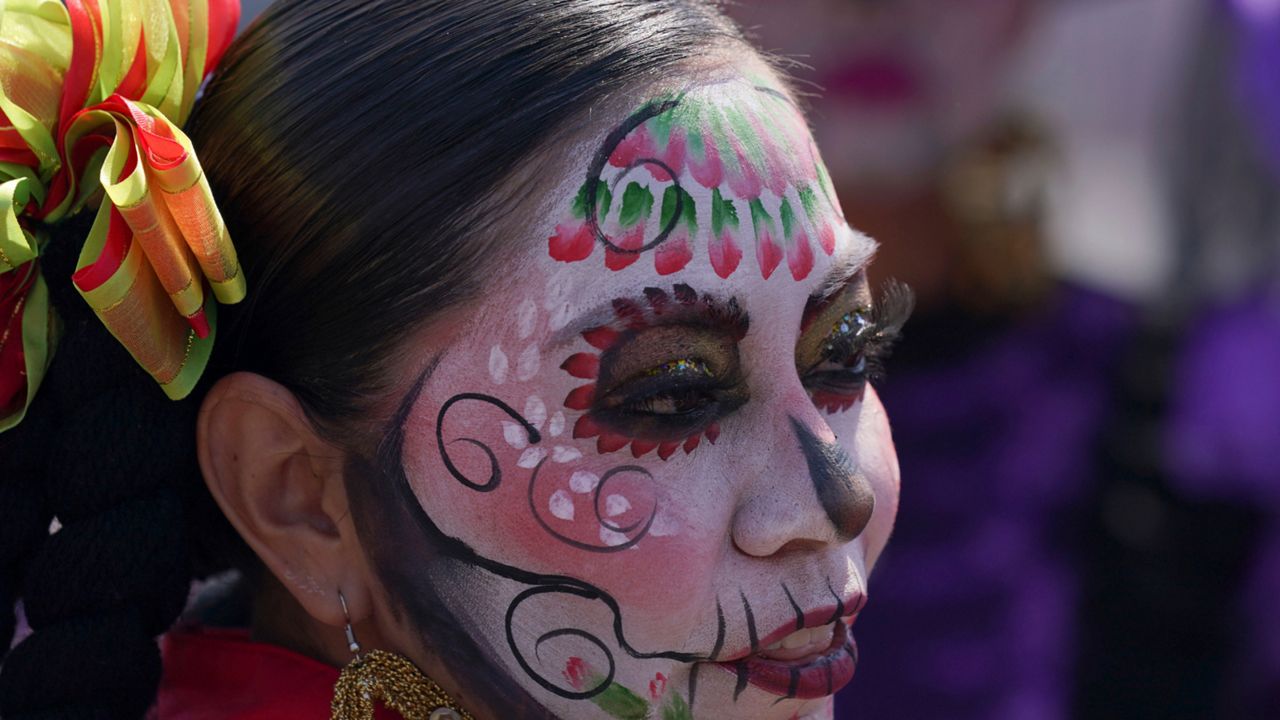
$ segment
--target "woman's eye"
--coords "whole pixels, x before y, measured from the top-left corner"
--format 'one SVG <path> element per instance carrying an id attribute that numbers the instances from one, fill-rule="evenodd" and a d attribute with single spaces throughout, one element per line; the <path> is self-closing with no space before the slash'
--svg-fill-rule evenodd
<path id="1" fill-rule="evenodd" d="M 824 359 L 808 371 L 802 379 L 814 402 L 819 408 L 832 413 L 847 410 L 862 397 L 871 371 L 870 346 L 873 342 L 875 326 L 866 311 L 858 310 L 846 314 L 836 322 L 823 346 Z"/>
<path id="2" fill-rule="evenodd" d="M 657 416 L 685 416 L 693 414 L 715 404 L 715 398 L 711 394 L 692 389 L 679 389 L 670 391 L 662 392 L 634 401 L 630 409 L 634 412 Z"/>
<path id="3" fill-rule="evenodd" d="M 717 405 L 715 377 L 708 364 L 696 358 L 685 358 L 668 362 L 647 371 L 627 388 L 624 396 L 613 409 L 653 417 L 667 416 L 677 419 L 699 414 Z"/>
<path id="4" fill-rule="evenodd" d="M 692 357 L 670 361 L 642 372 L 612 387 L 594 403 L 591 413 L 593 420 L 623 436 L 651 441 L 675 441 L 703 431 L 746 402 L 744 386 L 733 375 L 722 377 L 712 370 L 710 363 Z"/>

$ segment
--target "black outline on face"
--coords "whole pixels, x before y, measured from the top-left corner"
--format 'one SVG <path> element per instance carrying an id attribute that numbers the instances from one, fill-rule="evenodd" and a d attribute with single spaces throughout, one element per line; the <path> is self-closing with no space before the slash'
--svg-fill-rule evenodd
<path id="1" fill-rule="evenodd" d="M 505 635 L 514 660 L 532 680 L 552 694 L 568 699 L 589 699 L 604 691 L 615 678 L 614 653 L 603 639 L 578 628 L 559 628 L 544 633 L 534 642 L 534 653 L 546 642 L 562 637 L 576 637 L 599 649 L 607 668 L 599 685 L 578 692 L 561 687 L 536 671 L 515 641 L 514 618 L 518 607 L 529 599 L 546 594 L 567 595 L 603 603 L 613 615 L 613 640 L 625 655 L 637 659 L 662 659 L 691 664 L 713 656 L 675 651 L 642 651 L 626 640 L 620 605 L 608 592 L 574 577 L 535 573 L 480 555 L 463 540 L 446 535 L 423 509 L 404 472 L 403 455 L 406 422 L 435 366 L 434 361 L 418 378 L 390 422 L 372 461 L 353 457 L 348 461 L 348 477 L 362 481 L 362 488 L 347 495 L 359 528 L 376 527 L 378 532 L 361 535 L 382 578 L 395 598 L 408 612 L 420 632 L 438 646 L 447 648 L 453 666 L 468 668 L 468 674 L 456 678 L 474 697 L 491 699 L 508 717 L 553 717 L 528 692 L 513 682 L 493 682 L 508 677 L 480 648 L 451 613 L 436 586 L 462 565 L 530 586 L 510 601 L 505 616 Z M 463 485 L 479 492 L 492 492 L 503 480 L 493 452 L 481 441 L 469 438 L 453 440 L 481 448 L 492 463 L 488 480 L 479 483 L 465 476 L 448 458 L 448 447 L 438 426 L 437 443 L 449 472 Z M 447 400 L 437 418 L 442 425 L 447 411 L 464 400 L 490 404 L 521 423 L 533 444 L 541 439 L 525 418 L 498 399 L 479 393 L 462 393 Z M 406 566 L 405 547 L 421 547 L 427 552 L 413 557 L 413 567 Z M 723 643 L 723 624 L 718 634 L 717 648 Z"/>
<path id="2" fill-rule="evenodd" d="M 614 180 L 613 186 L 629 172 L 641 166 L 650 164 L 658 166 L 671 178 L 672 185 L 677 189 L 675 209 L 669 220 L 654 239 L 638 248 L 623 248 L 612 242 L 600 226 L 599 220 L 598 193 L 601 177 L 611 155 L 629 134 L 649 120 L 677 107 L 682 102 L 678 99 L 649 102 L 630 116 L 607 136 L 593 157 L 587 171 L 586 218 L 588 226 L 600 244 L 616 253 L 628 255 L 638 255 L 658 247 L 668 239 L 683 217 L 684 196 L 683 189 L 675 172 L 665 163 L 655 158 L 639 158 Z"/>
<path id="3" fill-rule="evenodd" d="M 708 654 L 638 650 L 626 638 L 620 605 L 609 593 L 585 581 L 565 575 L 535 573 L 481 555 L 461 539 L 446 535 L 432 520 L 413 491 L 403 467 L 405 424 L 439 358 L 417 377 L 389 423 L 373 459 L 349 456 L 346 477 L 363 483 L 361 489 L 348 493 L 350 508 L 370 557 L 400 610 L 408 612 L 413 627 L 435 647 L 446 648 L 451 668 L 466 668 L 467 672 L 454 677 L 466 694 L 498 710 L 502 717 L 553 718 L 552 714 L 500 666 L 450 610 L 444 595 L 468 568 L 530 586 L 510 600 L 503 620 L 508 648 L 517 664 L 535 683 L 554 695 L 571 700 L 590 699 L 607 690 L 615 675 L 614 651 L 604 639 L 584 629 L 568 627 L 543 632 L 534 642 L 534 655 L 545 642 L 566 637 L 576 638 L 598 650 L 607 667 L 598 685 L 578 691 L 560 687 L 533 668 L 515 641 L 514 615 L 523 602 L 541 595 L 558 594 L 603 603 L 613 615 L 612 643 L 632 659 L 663 659 L 690 665 L 687 702 L 694 708 L 700 662 L 717 661 L 726 640 L 726 621 L 721 602 L 716 598 L 717 630 L 713 648 Z M 464 438 L 452 440 L 480 448 L 490 461 L 490 477 L 482 483 L 466 477 L 450 460 L 442 429 L 448 411 L 465 401 L 489 404 L 521 423 L 533 444 L 542 439 L 528 421 L 502 401 L 480 393 L 461 393 L 446 401 L 437 417 L 437 444 L 447 469 L 461 484 L 478 492 L 493 492 L 504 480 L 492 450 L 479 440 Z M 758 644 L 750 603 L 740 591 L 753 652 Z M 747 687 L 746 662 L 738 661 L 734 701 Z M 780 586 L 793 607 L 799 609 L 788 587 Z M 848 464 L 830 463 L 831 475 Z M 614 472 L 634 471 L 638 466 L 619 466 Z M 807 436 L 798 427 L 797 434 L 804 448 Z M 816 488 L 824 483 L 812 471 Z M 533 469 L 529 482 L 535 481 L 538 468 Z"/>
<path id="4" fill-rule="evenodd" d="M 639 158 L 614 178 L 611 187 L 616 188 L 622 178 L 635 169 L 647 165 L 654 165 L 666 173 L 672 186 L 676 188 L 676 203 L 670 218 L 653 239 L 637 248 L 622 248 L 612 241 L 600 226 L 599 211 L 599 187 L 610 158 L 631 133 L 652 119 L 677 108 L 682 102 L 682 96 L 670 99 L 650 101 L 632 114 L 606 136 L 589 163 L 585 180 L 586 195 L 584 199 L 587 225 L 598 243 L 613 252 L 625 255 L 639 255 L 657 248 L 667 241 L 683 217 L 684 198 L 686 194 L 677 174 L 664 162 L 656 158 Z M 802 112 L 786 94 L 775 88 L 761 85 L 751 85 L 752 90 L 782 101 L 803 117 Z M 839 205 L 824 183 L 815 183 L 842 223 L 845 219 Z M 815 167 L 822 166 L 815 145 L 811 140 L 806 151 Z"/>

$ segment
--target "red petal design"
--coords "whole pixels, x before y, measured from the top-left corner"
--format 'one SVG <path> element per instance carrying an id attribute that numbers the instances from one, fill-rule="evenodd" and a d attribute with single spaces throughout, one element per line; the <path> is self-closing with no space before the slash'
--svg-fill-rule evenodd
<path id="1" fill-rule="evenodd" d="M 580 657 L 572 657 L 567 661 L 564 673 L 565 677 L 573 688 L 580 690 L 585 686 L 585 679 L 590 669 Z"/>
<path id="2" fill-rule="evenodd" d="M 635 228 L 627 231 L 613 241 L 618 248 L 633 250 L 643 247 L 645 223 L 639 223 Z M 618 252 L 612 249 L 606 249 L 606 267 L 611 270 L 617 271 L 629 266 L 639 260 L 639 253 Z"/>
<path id="3" fill-rule="evenodd" d="M 598 425 L 591 419 L 589 415 L 581 415 L 575 423 L 572 436 L 576 439 L 584 439 L 598 436 L 601 431 Z"/>
<path id="4" fill-rule="evenodd" d="M 701 435 L 693 435 L 684 442 L 683 448 L 686 454 L 690 453 L 700 445 Z"/>
<path id="5" fill-rule="evenodd" d="M 833 225 L 829 223 L 825 223 L 819 231 L 819 243 L 825 254 L 829 256 L 833 254 L 835 247 L 835 230 Z"/>
<path id="6" fill-rule="evenodd" d="M 613 300 L 612 304 L 616 317 L 621 321 L 629 328 L 635 330 L 644 329 L 647 325 L 643 309 L 636 303 L 630 300 L 621 298 Z"/>
<path id="7" fill-rule="evenodd" d="M 678 441 L 668 442 L 660 443 L 658 447 L 658 456 L 665 461 L 669 459 L 679 448 L 681 443 Z"/>
<path id="8" fill-rule="evenodd" d="M 581 335 L 587 343 L 600 350 L 606 350 L 616 344 L 620 337 L 621 333 L 614 329 L 602 326 L 584 331 Z"/>
<path id="9" fill-rule="evenodd" d="M 705 436 L 712 445 L 714 445 L 718 439 L 720 434 L 720 429 L 718 423 L 714 423 L 709 426 L 705 432 Z"/>
<path id="10" fill-rule="evenodd" d="M 814 265 L 814 258 L 808 237 L 805 233 L 801 232 L 795 236 L 793 245 L 788 249 L 787 256 L 788 265 L 794 279 L 798 281 L 807 278 Z"/>
<path id="11" fill-rule="evenodd" d="M 631 452 L 634 458 L 639 458 L 658 447 L 659 443 L 653 441 L 639 440 L 634 440 L 631 446 Z"/>
<path id="12" fill-rule="evenodd" d="M 649 692 L 652 700 L 658 701 L 666 691 L 667 683 L 667 677 L 660 672 L 649 682 Z"/>
<path id="13" fill-rule="evenodd" d="M 574 377 L 582 379 L 594 379 L 598 377 L 599 361 L 599 356 L 592 353 L 578 353 L 571 356 L 561 365 L 561 369 L 567 372 Z"/>
<path id="14" fill-rule="evenodd" d="M 653 158 L 656 154 L 653 139 L 647 127 L 641 124 L 625 137 L 613 151 L 609 159 L 609 164 L 615 167 L 628 168 L 641 158 Z"/>
<path id="15" fill-rule="evenodd" d="M 626 446 L 630 441 L 627 437 L 608 432 L 603 432 L 597 440 L 597 450 L 601 453 L 609 453 L 617 451 Z"/>
<path id="16" fill-rule="evenodd" d="M 667 309 L 670 299 L 669 295 L 663 290 L 659 288 L 650 287 L 644 289 L 644 293 L 655 315 L 660 315 Z"/>
<path id="17" fill-rule="evenodd" d="M 557 225 L 556 234 L 549 239 L 549 254 L 554 259 L 563 262 L 574 262 L 586 259 L 591 255 L 595 245 L 594 235 L 589 226 L 584 222 Z"/>
<path id="18" fill-rule="evenodd" d="M 730 142 L 733 146 L 733 153 L 737 161 L 737 172 L 730 171 L 726 173 L 729 186 L 734 195 L 744 200 L 754 200 L 760 197 L 763 189 L 763 182 L 760 176 L 760 170 L 754 166 L 741 144 L 731 139 Z"/>
<path id="19" fill-rule="evenodd" d="M 704 150 L 704 157 L 700 159 L 691 153 L 686 155 L 686 160 L 690 173 L 698 184 L 709 190 L 720 186 L 723 182 L 724 173 L 719 152 L 712 133 L 704 127 L 699 134 Z"/>
<path id="20" fill-rule="evenodd" d="M 569 409 L 585 411 L 590 408 L 596 388 L 595 384 L 588 384 L 577 388 L 571 391 L 567 397 L 564 404 Z"/>
<path id="21" fill-rule="evenodd" d="M 783 252 L 773 239 L 771 233 L 767 232 L 761 233 L 757 243 L 757 258 L 764 278 L 768 279 L 779 264 L 783 257 Z"/>
<path id="22" fill-rule="evenodd" d="M 730 233 L 724 231 L 719 238 L 713 238 L 708 245 L 708 250 L 713 268 L 719 277 L 727 279 L 737 269 L 743 254 L 741 250 Z"/>
<path id="23" fill-rule="evenodd" d="M 693 255 L 691 247 L 686 237 L 673 238 L 669 239 L 657 248 L 655 252 L 655 269 L 659 275 L 670 275 L 686 267 L 691 260 Z"/>
<path id="24" fill-rule="evenodd" d="M 669 134 L 666 148 L 661 158 L 678 177 L 683 172 L 684 168 L 687 146 L 684 129 L 679 127 L 673 127 Z"/>

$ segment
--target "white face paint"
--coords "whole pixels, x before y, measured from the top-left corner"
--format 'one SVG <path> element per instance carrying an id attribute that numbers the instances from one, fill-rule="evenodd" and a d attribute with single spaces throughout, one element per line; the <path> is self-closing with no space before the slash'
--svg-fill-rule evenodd
<path id="1" fill-rule="evenodd" d="M 680 263 L 659 260 L 661 246 L 614 261 L 595 232 L 570 261 L 556 243 L 593 157 L 612 157 L 604 129 L 562 185 L 533 252 L 503 266 L 503 283 L 484 295 L 472 321 L 443 353 L 405 423 L 404 465 L 414 493 L 434 524 L 491 564 L 463 570 L 449 580 L 448 609 L 513 681 L 560 718 L 610 718 L 625 710 L 653 717 L 759 718 L 830 717 L 829 694 L 849 679 L 853 662 L 845 642 L 848 622 L 865 601 L 867 571 L 887 540 L 897 502 L 897 466 L 884 412 L 856 363 L 866 336 L 841 335 L 839 329 L 866 315 L 869 300 L 862 271 L 875 244 L 844 225 L 834 201 L 804 202 L 801 193 L 822 191 L 814 163 L 741 152 L 739 180 L 754 171 L 762 182 L 754 186 L 701 186 L 687 162 L 661 177 L 623 161 L 594 170 L 607 188 L 636 184 L 657 199 L 681 182 L 695 208 L 681 235 Z M 739 78 L 673 95 L 698 108 L 690 117 L 737 118 L 766 102 L 794 114 L 784 97 L 759 90 L 773 79 L 762 66 L 757 79 Z M 739 203 L 740 259 L 731 271 L 714 255 L 709 204 L 715 197 Z M 769 152 L 811 159 L 808 133 L 798 130 Z M 771 215 L 781 256 L 757 237 L 763 218 L 754 203 Z M 629 232 L 616 207 L 598 211 L 602 232 Z M 638 235 L 641 247 L 665 225 L 656 203 Z M 747 148 L 757 137 L 717 137 L 723 148 Z M 781 226 L 781 206 L 793 203 L 788 229 Z M 640 124 L 654 142 L 661 128 Z"/>

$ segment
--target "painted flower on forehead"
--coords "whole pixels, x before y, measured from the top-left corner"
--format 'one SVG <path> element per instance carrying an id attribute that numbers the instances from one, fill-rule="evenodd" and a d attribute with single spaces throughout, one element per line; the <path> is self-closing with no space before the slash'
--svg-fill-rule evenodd
<path id="1" fill-rule="evenodd" d="M 71 281 L 106 326 L 172 399 L 188 395 L 204 369 L 213 342 L 215 302 L 236 303 L 245 296 L 245 283 L 234 249 L 190 141 L 179 128 L 190 113 L 199 87 L 230 44 L 240 15 L 237 0 L 45 0 L 4 0 L 0 5 L 0 312 L 5 312 L 0 342 L 0 432 L 19 423 L 36 392 L 56 343 L 55 322 L 38 258 L 49 239 L 46 227 L 90 208 L 97 212 Z"/>
<path id="2" fill-rule="evenodd" d="M 802 114 L 783 92 L 758 82 L 751 93 L 727 101 L 710 86 L 644 104 L 606 137 L 592 160 L 586 178 L 549 240 L 550 256 L 567 263 L 587 260 L 603 245 L 605 266 L 616 272 L 635 264 L 644 254 L 651 253 L 657 274 L 674 274 L 702 258 L 723 279 L 737 271 L 748 252 L 754 254 L 756 267 L 764 278 L 770 278 L 784 261 L 792 278 L 805 279 L 813 269 L 816 249 L 830 256 L 834 252 L 837 227 L 844 220 Z"/>

